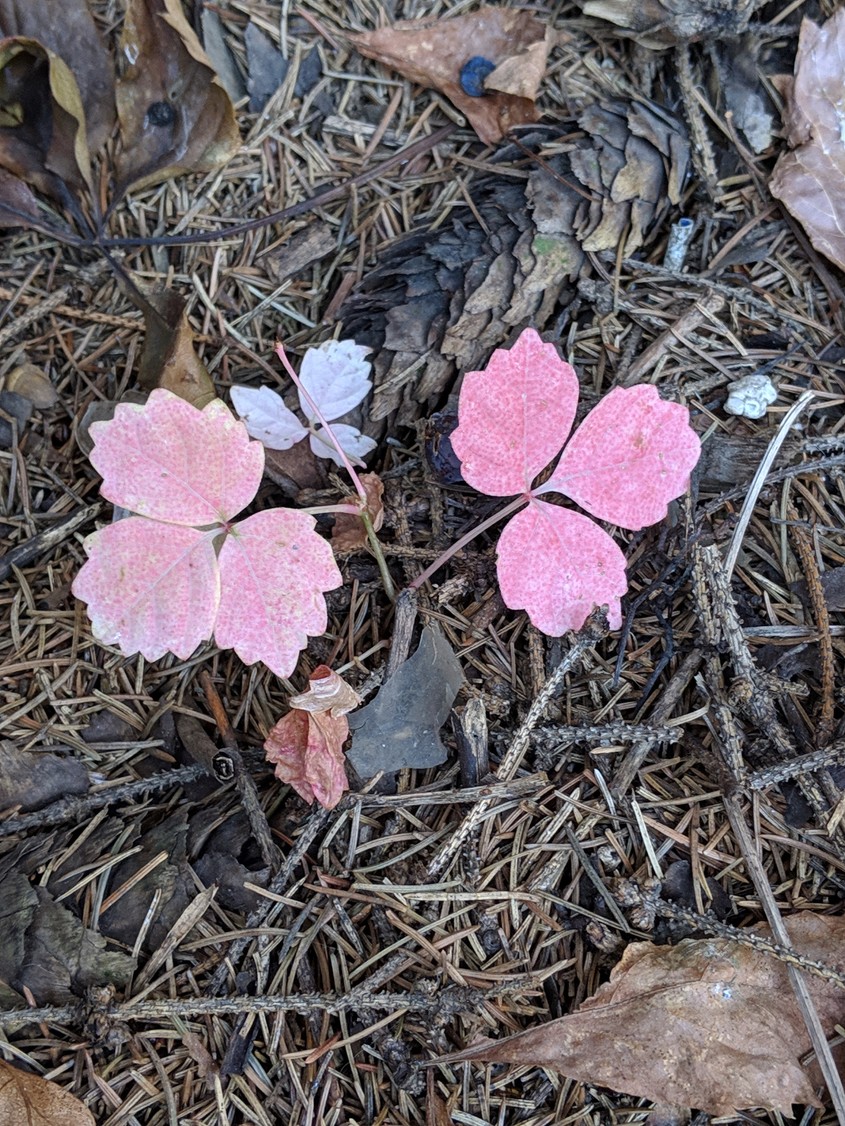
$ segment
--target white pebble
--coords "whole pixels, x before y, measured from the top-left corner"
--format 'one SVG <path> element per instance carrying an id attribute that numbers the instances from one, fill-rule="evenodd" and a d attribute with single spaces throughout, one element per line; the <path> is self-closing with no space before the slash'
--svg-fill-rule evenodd
<path id="1" fill-rule="evenodd" d="M 765 374 L 756 373 L 748 375 L 729 385 L 729 393 L 724 409 L 730 414 L 751 419 L 760 419 L 765 416 L 768 406 L 776 401 L 778 393 L 773 381 Z"/>

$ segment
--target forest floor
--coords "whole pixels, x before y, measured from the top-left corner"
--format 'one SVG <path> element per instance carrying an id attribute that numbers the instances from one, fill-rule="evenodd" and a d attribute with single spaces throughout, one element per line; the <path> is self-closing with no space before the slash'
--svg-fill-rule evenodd
<path id="1" fill-rule="evenodd" d="M 243 145 L 220 171 L 184 174 L 128 194 L 108 218 L 108 235 L 147 243 L 110 247 L 110 256 L 142 283 L 164 285 L 185 301 L 194 346 L 225 400 L 232 382 L 266 383 L 277 338 L 293 358 L 332 335 L 374 347 L 375 393 L 361 426 L 379 442 L 367 465 L 385 481 L 384 551 L 398 591 L 493 507 L 461 482 L 447 482 L 431 416 L 452 406 L 460 375 L 532 322 L 576 368 L 587 406 L 615 386 L 649 381 L 686 406 L 705 450 L 689 490 L 660 525 L 616 536 L 628 558 L 622 630 L 550 639 L 501 602 L 495 578 L 496 527 L 462 551 L 395 612 L 372 557 L 363 549 L 340 556 L 344 586 L 328 596 L 329 631 L 311 641 L 290 681 L 211 646 L 151 662 L 98 643 L 71 585 L 84 561 L 83 538 L 112 516 L 88 457 L 90 408 L 136 390 L 145 322 L 97 245 L 66 245 L 44 231 L 8 230 L 0 243 L 0 386 L 25 362 L 49 377 L 56 400 L 9 424 L 0 455 L 0 732 L 19 773 L 4 765 L 0 872 L 2 1009 L 39 1005 L 39 1021 L 5 1023 L 5 1057 L 75 1094 L 102 1126 L 236 1125 L 535 1126 L 644 1121 L 653 1102 L 545 1067 L 429 1062 L 487 1037 L 496 1040 L 572 1012 L 606 981 L 628 945 L 743 933 L 773 913 L 837 915 L 845 886 L 845 803 L 835 762 L 841 738 L 845 538 L 842 425 L 845 306 L 840 275 L 767 191 L 768 176 L 784 144 L 774 101 L 771 143 L 755 157 L 725 116 L 725 85 L 738 56 L 720 39 L 653 52 L 564 0 L 535 14 L 566 35 L 551 53 L 537 101 L 543 126 L 487 147 L 445 98 L 363 57 L 343 37 L 385 22 L 378 5 L 332 1 L 223 0 L 214 5 L 235 64 L 248 73 L 244 33 L 252 20 L 289 61 L 283 84 L 260 113 L 236 104 Z M 310 806 L 276 780 L 260 746 L 315 667 L 327 663 L 363 692 L 373 693 L 403 613 L 401 645 L 413 652 L 422 625 L 437 624 L 463 669 L 456 724 L 445 726 L 446 762 L 356 787 L 332 811 Z M 507 316 L 526 291 L 513 231 L 541 222 L 524 197 L 529 175 L 557 161 L 570 141 L 602 135 L 577 121 L 587 105 L 612 102 L 626 142 L 630 107 L 644 98 L 677 115 L 668 131 L 690 143 L 687 175 L 671 199 L 677 152 L 659 157 L 661 192 L 639 218 L 626 211 L 613 246 L 547 270 L 527 316 Z M 837 5 L 770 3 L 756 13 L 754 81 L 777 102 L 772 75 L 791 72 L 801 15 L 824 19 Z M 262 504 L 333 502 L 349 490 L 337 475 L 297 480 L 289 464 L 264 479 Z M 778 398 L 758 421 L 726 414 L 727 384 L 762 368 L 774 378 Z M 813 392 L 741 523 L 753 476 L 784 417 L 808 388 Z M 663 267 L 670 227 L 683 215 L 697 223 L 684 265 Z M 482 704 L 489 738 L 458 748 L 461 716 Z M 227 240 L 220 229 L 301 204 L 301 213 Z M 401 4 L 390 17 L 450 17 L 472 6 Z M 91 7 L 114 44 L 123 5 L 104 0 Z M 824 770 L 798 775 L 782 763 L 828 747 Z M 214 756 L 230 742 L 225 715 L 243 755 L 228 772 Z M 451 253 L 448 291 L 434 257 Z M 166 238 L 199 231 L 203 241 L 173 246 Z M 272 849 L 254 835 L 265 818 Z M 762 1109 L 743 1120 L 780 1121 Z"/>

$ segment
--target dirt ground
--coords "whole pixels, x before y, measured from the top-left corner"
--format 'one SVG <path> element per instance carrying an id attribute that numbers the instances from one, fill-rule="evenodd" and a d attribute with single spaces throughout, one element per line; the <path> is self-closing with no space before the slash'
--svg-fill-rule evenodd
<path id="1" fill-rule="evenodd" d="M 188 660 L 129 657 L 94 640 L 84 606 L 70 593 L 88 533 L 112 516 L 85 451 L 85 412 L 135 388 L 145 323 L 95 245 L 66 246 L 45 234 L 11 229 L 1 239 L 0 382 L 26 361 L 46 372 L 58 395 L 0 444 L 0 735 L 49 775 L 69 760 L 84 768 L 85 785 L 3 813 L 0 870 L 6 1055 L 82 1098 L 100 1126 L 247 1124 L 305 1126 L 537 1126 L 644 1121 L 651 1103 L 542 1068 L 425 1063 L 485 1036 L 497 1039 L 570 1012 L 606 981 L 626 944 L 742 931 L 777 910 L 837 913 L 845 883 L 841 755 L 843 600 L 821 577 L 845 564 L 842 428 L 843 295 L 840 276 L 767 192 L 767 179 L 782 144 L 776 110 L 770 146 L 754 156 L 724 113 L 730 51 L 721 40 L 651 52 L 567 2 L 537 6 L 538 17 L 570 35 L 552 52 L 538 102 L 543 121 L 499 146 L 484 146 L 446 99 L 363 58 L 343 37 L 397 18 L 457 16 L 473 5 L 222 0 L 214 5 L 235 63 L 245 69 L 244 28 L 254 20 L 290 62 L 283 84 L 261 113 L 237 106 L 243 147 L 219 173 L 181 176 L 127 197 L 112 213 L 108 234 L 149 244 L 111 247 L 112 257 L 146 283 L 164 283 L 185 300 L 197 350 L 224 398 L 232 381 L 262 383 L 278 337 L 293 356 L 335 334 L 376 348 L 376 391 L 362 424 L 380 443 L 369 464 L 386 482 L 385 554 L 398 590 L 493 507 L 489 499 L 444 478 L 430 416 L 451 406 L 459 374 L 533 321 L 576 367 L 587 407 L 614 386 L 649 381 L 688 406 L 705 451 L 689 491 L 660 526 L 618 535 L 630 567 L 622 632 L 550 640 L 500 601 L 495 578 L 495 528 L 453 559 L 422 588 L 401 642 L 415 649 L 422 624 L 439 624 L 465 674 L 457 711 L 483 704 L 490 762 L 446 727 L 447 762 L 350 793 L 332 812 L 309 806 L 276 780 L 260 749 L 268 731 L 321 662 L 370 693 L 399 627 L 372 556 L 361 550 L 341 557 L 344 586 L 329 596 L 329 632 L 311 643 L 290 683 L 207 644 Z M 539 167 L 565 196 L 571 189 L 559 161 L 569 138 L 599 136 L 578 121 L 586 106 L 612 103 L 625 138 L 640 99 L 663 106 L 686 150 L 657 158 L 665 175 L 689 169 L 635 214 L 626 211 L 611 249 L 575 249 L 538 278 L 519 257 L 516 236 L 541 216 L 525 185 Z M 757 80 L 779 105 L 773 74 L 790 72 L 801 15 L 824 18 L 836 4 L 766 3 L 756 14 Z M 726 414 L 727 384 L 761 368 L 773 375 L 779 397 L 760 421 Z M 293 483 L 288 465 L 264 480 L 262 503 L 331 501 L 345 492 L 338 476 Z M 746 526 L 738 522 L 756 470 L 782 419 L 807 388 L 814 392 L 755 497 Z M 220 229 L 298 204 L 359 177 L 336 195 L 227 242 Z M 685 264 L 674 273 L 662 266 L 670 227 L 684 214 L 697 222 Z M 781 762 L 827 747 L 821 771 L 777 773 Z M 214 756 L 227 740 L 221 709 L 244 756 L 228 773 Z M 94 5 L 101 28 L 115 40 L 123 5 L 114 0 Z M 607 889 L 622 876 L 637 884 L 639 899 L 621 907 Z M 762 891 L 736 818 L 750 830 L 768 890 Z M 39 1008 L 38 1021 L 8 1019 L 23 999 Z M 537 297 L 527 316 L 508 317 L 529 290 Z M 173 246 L 164 238 L 197 231 L 205 241 Z M 80 940 L 70 916 L 109 941 Z M 717 565 L 737 543 L 732 575 Z M 253 830 L 266 817 L 272 849 Z M 761 1110 L 742 1120 L 778 1120 Z"/>

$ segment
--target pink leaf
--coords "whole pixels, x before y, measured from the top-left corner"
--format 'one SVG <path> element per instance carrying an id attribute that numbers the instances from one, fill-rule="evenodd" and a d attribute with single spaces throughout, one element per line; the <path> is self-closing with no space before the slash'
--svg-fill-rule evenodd
<path id="1" fill-rule="evenodd" d="M 308 636 L 323 633 L 327 625 L 327 611 L 323 593 L 343 583 L 329 544 L 317 534 L 313 516 L 290 509 L 271 509 L 249 517 L 233 526 L 220 551 L 221 598 L 213 635 L 220 648 L 232 648 L 247 665 L 261 660 L 279 677 L 291 675 Z"/>
<path id="2" fill-rule="evenodd" d="M 140 652 L 147 660 L 156 660 L 169 651 L 186 660 L 201 642 L 210 639 L 220 595 L 219 576 L 212 535 L 195 529 L 163 524 L 139 516 L 118 521 L 87 537 L 84 545 L 90 557 L 74 580 L 72 593 L 87 603 L 94 634 L 104 644 L 117 644 L 125 654 Z"/>
<path id="3" fill-rule="evenodd" d="M 142 515 L 171 523 L 203 526 L 231 519 L 255 497 L 263 473 L 264 451 L 260 443 L 251 441 L 244 426 L 220 400 L 214 400 L 201 411 L 165 389 L 155 389 L 144 405 L 124 404 L 117 407 L 112 421 L 92 424 L 90 431 L 95 443 L 90 460 L 103 477 L 102 494 L 113 503 Z"/>
<path id="4" fill-rule="evenodd" d="M 629 389 L 617 388 L 604 397 L 586 418 L 566 447 L 550 479 L 536 491 L 536 495 L 551 491 L 560 492 L 574 500 L 597 518 L 634 531 L 665 518 L 668 502 L 683 493 L 700 453 L 700 441 L 689 425 L 687 409 L 678 404 L 661 400 L 656 389 L 650 385 L 640 385 Z"/>
<path id="5" fill-rule="evenodd" d="M 576 512 L 532 499 L 527 507 L 516 514 L 505 527 L 498 542 L 498 576 L 503 599 L 510 609 L 525 609 L 534 626 L 550 636 L 558 636 L 570 629 L 579 629 L 594 606 L 608 604 L 611 629 L 621 626 L 620 598 L 627 590 L 624 555 L 609 535 L 590 519 Z"/>
<path id="6" fill-rule="evenodd" d="M 572 426 L 578 398 L 578 381 L 573 368 L 559 357 L 554 346 L 543 342 L 535 330 L 525 329 L 510 350 L 496 350 L 484 371 L 466 372 L 460 395 L 458 427 L 451 436 L 452 447 L 462 464 L 463 478 L 474 488 L 493 496 L 506 496 L 528 492 L 535 477 L 559 452 Z"/>

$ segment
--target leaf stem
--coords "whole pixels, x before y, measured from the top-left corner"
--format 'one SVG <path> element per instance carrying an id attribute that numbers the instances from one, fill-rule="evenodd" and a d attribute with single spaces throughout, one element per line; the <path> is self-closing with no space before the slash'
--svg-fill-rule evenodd
<path id="1" fill-rule="evenodd" d="M 330 425 L 325 419 L 319 406 L 306 389 L 290 363 L 283 345 L 280 341 L 276 346 L 275 350 L 285 369 L 297 388 L 300 394 L 305 400 L 328 434 L 343 464 L 350 476 L 356 491 L 364 507 L 368 502 L 368 498 L 363 485 L 348 456 L 337 440 Z"/>
<path id="2" fill-rule="evenodd" d="M 409 589 L 417 590 L 442 566 L 454 555 L 468 543 L 497 522 L 510 515 L 524 505 L 531 498 L 526 494 L 521 494 L 468 532 L 453 544 L 432 563 L 409 585 Z"/>
<path id="3" fill-rule="evenodd" d="M 370 547 L 378 566 L 385 592 L 391 602 L 395 601 L 396 595 L 395 588 L 384 555 L 369 513 L 365 508 L 358 513 L 365 529 Z"/>

